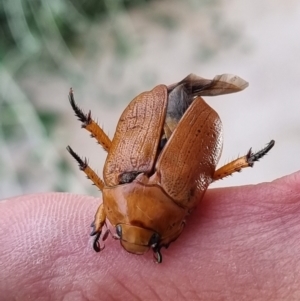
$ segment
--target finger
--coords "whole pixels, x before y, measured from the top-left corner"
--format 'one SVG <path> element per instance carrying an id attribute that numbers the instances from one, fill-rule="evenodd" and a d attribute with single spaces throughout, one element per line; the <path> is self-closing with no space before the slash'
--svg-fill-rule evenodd
<path id="1" fill-rule="evenodd" d="M 93 253 L 89 236 L 89 226 L 99 203 L 96 198 L 66 194 L 41 194 L 21 197 L 8 200 L 0 204 L 0 258 L 1 270 L 0 299 L 41 300 L 46 296 L 54 300 L 58 300 L 68 296 L 72 300 L 111 300 L 132 300 L 139 298 L 144 300 L 171 299 L 191 300 L 200 298 L 212 300 L 225 295 L 236 296 L 243 294 L 245 300 L 257 297 L 268 296 L 275 292 L 277 279 L 285 280 L 290 294 L 296 293 L 295 271 L 300 267 L 298 263 L 299 217 L 299 173 L 273 182 L 252 186 L 210 190 L 196 211 L 188 220 L 188 225 L 178 240 L 172 244 L 168 250 L 163 250 L 164 262 L 159 266 L 152 262 L 152 255 L 139 256 L 126 253 L 116 241 L 107 239 L 105 250 L 99 254 Z M 268 285 L 258 286 L 258 283 L 268 283 Z"/>

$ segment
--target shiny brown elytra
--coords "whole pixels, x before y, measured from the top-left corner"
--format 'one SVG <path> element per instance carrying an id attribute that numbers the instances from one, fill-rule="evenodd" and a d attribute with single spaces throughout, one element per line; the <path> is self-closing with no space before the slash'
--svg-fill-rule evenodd
<path id="1" fill-rule="evenodd" d="M 115 134 L 112 141 L 91 117 L 91 112 L 85 115 L 75 102 L 72 89 L 69 95 L 70 104 L 82 124 L 108 153 L 103 172 L 103 181 L 89 166 L 86 159 L 82 160 L 68 145 L 67 149 L 79 164 L 80 168 L 103 193 L 103 203 L 99 206 L 92 224 L 93 230 L 91 235 L 95 237 L 93 247 L 98 252 L 103 249 L 99 242 L 107 218 L 116 231 L 112 238 L 118 239 L 125 250 L 135 254 L 142 254 L 151 248 L 158 263 L 162 261 L 161 248 L 165 247 L 178 238 L 184 227 L 187 217 L 202 199 L 205 192 L 210 184 L 244 168 L 251 167 L 273 147 L 275 142 L 271 140 L 267 146 L 255 154 L 250 150 L 246 155 L 235 160 L 216 170 L 222 149 L 222 122 L 217 114 L 200 96 L 213 96 L 241 91 L 248 86 L 247 82 L 236 76 L 227 74 L 216 76 L 212 81 L 191 74 L 174 85 L 158 85 L 150 91 L 142 93 L 132 100 L 120 117 Z M 111 232 L 107 229 L 102 236 L 103 241 Z"/>

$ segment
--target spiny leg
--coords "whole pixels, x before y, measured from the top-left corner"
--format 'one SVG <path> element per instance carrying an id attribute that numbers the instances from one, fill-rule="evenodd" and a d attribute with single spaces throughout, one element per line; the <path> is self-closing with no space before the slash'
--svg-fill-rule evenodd
<path id="1" fill-rule="evenodd" d="M 91 226 L 93 229 L 90 235 L 95 236 L 94 240 L 93 247 L 96 252 L 100 252 L 104 247 L 100 247 L 99 239 L 101 235 L 103 226 L 104 226 L 106 218 L 106 214 L 105 213 L 103 204 L 101 204 L 98 208 L 98 209 L 96 213 L 95 218 Z M 94 183 L 102 192 L 104 187 L 104 183 L 103 181 L 89 166 L 86 159 L 82 160 L 73 150 L 69 145 L 67 148 L 68 151 L 78 163 L 79 165 L 80 170 L 82 170 L 93 183 Z M 108 233 L 104 233 L 103 239 L 104 241 L 107 237 Z"/>
<path id="2" fill-rule="evenodd" d="M 257 161 L 265 155 L 271 150 L 275 143 L 275 141 L 271 140 L 267 145 L 266 147 L 259 151 L 255 153 L 253 153 L 251 147 L 250 149 L 246 155 L 235 160 L 227 164 L 215 171 L 213 178 L 213 181 L 219 180 L 232 174 L 235 172 L 240 172 L 242 168 L 253 167 L 255 161 L 256 162 Z"/>
<path id="3" fill-rule="evenodd" d="M 103 191 L 104 186 L 104 182 L 103 181 L 89 166 L 87 162 L 87 159 L 82 160 L 77 153 L 76 154 L 70 146 L 67 146 L 67 150 L 78 163 L 79 165 L 80 170 L 82 170 L 93 183 L 102 191 Z"/>
<path id="4" fill-rule="evenodd" d="M 111 146 L 111 141 L 109 138 L 99 125 L 92 119 L 91 115 L 91 111 L 88 112 L 88 114 L 84 114 L 83 112 L 78 106 L 75 101 L 73 91 L 71 87 L 69 94 L 69 101 L 75 113 L 75 114 L 82 123 L 82 128 L 84 128 L 90 132 L 92 137 L 95 137 L 99 144 L 108 152 Z"/>

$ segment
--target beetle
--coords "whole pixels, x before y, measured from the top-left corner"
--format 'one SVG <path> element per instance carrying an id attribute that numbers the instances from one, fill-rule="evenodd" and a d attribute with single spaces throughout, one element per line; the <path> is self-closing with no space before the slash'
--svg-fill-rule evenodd
<path id="1" fill-rule="evenodd" d="M 97 253 L 105 247 L 100 245 L 100 240 L 104 226 L 108 229 L 102 235 L 103 242 L 111 234 L 113 238 L 118 239 L 125 250 L 135 254 L 143 254 L 152 248 L 156 262 L 162 262 L 161 247 L 166 248 L 179 237 L 186 223 L 186 219 L 201 200 L 209 185 L 213 182 L 252 166 L 274 146 L 275 142 L 271 140 L 266 147 L 255 153 L 250 149 L 245 156 L 240 157 L 220 168 L 216 169 L 222 150 L 222 124 L 219 116 L 200 96 L 213 96 L 241 91 L 248 86 L 247 82 L 237 76 L 226 74 L 216 76 L 211 80 L 191 74 L 179 82 L 168 86 L 160 84 L 151 90 L 140 94 L 131 101 L 120 117 L 113 139 L 111 140 L 91 116 L 91 110 L 86 114 L 76 105 L 72 88 L 70 89 L 69 100 L 75 114 L 82 123 L 82 127 L 89 131 L 107 153 L 102 180 L 89 166 L 86 158 L 82 159 L 69 145 L 67 149 L 78 163 L 80 168 L 102 192 L 103 200 L 96 213 L 92 225 L 93 229 L 91 234 L 94 238 L 93 247 Z M 107 219 L 115 229 L 114 235 L 106 224 Z"/>

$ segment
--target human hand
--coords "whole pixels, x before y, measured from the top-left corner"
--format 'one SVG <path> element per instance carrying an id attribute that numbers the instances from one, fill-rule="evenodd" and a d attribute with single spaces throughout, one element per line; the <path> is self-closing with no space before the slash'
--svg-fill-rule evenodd
<path id="1" fill-rule="evenodd" d="M 92 250 L 92 240 L 89 236 L 89 227 L 100 200 L 92 197 L 60 193 L 37 194 L 18 197 L 0 202 L 0 300 L 6 301 L 17 300 L 202 300 L 300 300 L 300 171 L 272 182 L 255 185 L 208 190 L 203 201 L 189 218 L 182 234 L 167 250 L 162 249 L 163 259 L 162 265 L 153 263 L 152 251 L 142 256 L 129 254 L 113 239 L 106 239 L 106 248 L 99 254 Z"/>

